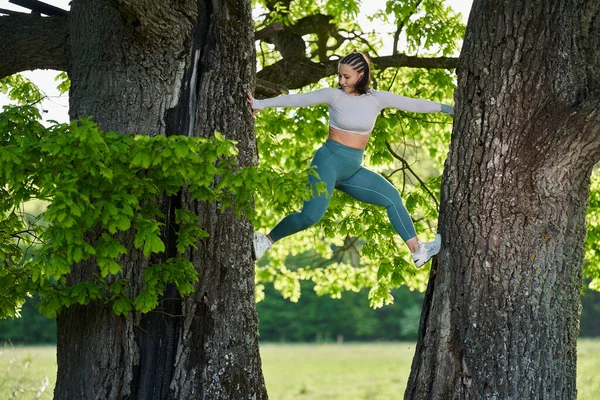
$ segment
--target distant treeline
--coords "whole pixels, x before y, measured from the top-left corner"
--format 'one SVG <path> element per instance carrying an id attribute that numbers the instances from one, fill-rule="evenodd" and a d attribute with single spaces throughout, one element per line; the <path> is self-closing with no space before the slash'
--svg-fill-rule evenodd
<path id="1" fill-rule="evenodd" d="M 257 304 L 259 318 L 260 340 L 264 342 L 331 342 L 340 340 L 349 341 L 390 341 L 403 340 L 412 341 L 416 339 L 423 297 L 423 293 L 413 292 L 404 287 L 393 291 L 395 303 L 376 310 L 369 308 L 367 291 L 356 293 L 350 292 L 344 293 L 341 299 L 332 299 L 326 296 L 316 296 L 309 283 L 304 283 L 302 289 L 302 295 L 298 303 L 293 303 L 282 298 L 272 286 L 266 286 L 266 299 Z M 17 319 L 0 321 L 0 342 L 10 342 L 16 344 L 56 343 L 56 322 L 38 314 L 32 302 L 26 304 L 21 311 L 22 317 Z M 581 320 L 581 337 L 600 337 L 600 293 L 587 290 L 582 297 L 583 309 Z"/>

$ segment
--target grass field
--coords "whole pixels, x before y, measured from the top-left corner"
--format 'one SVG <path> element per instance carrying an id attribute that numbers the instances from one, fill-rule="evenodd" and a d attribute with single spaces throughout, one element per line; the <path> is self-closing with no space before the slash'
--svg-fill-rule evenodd
<path id="1" fill-rule="evenodd" d="M 262 344 L 261 349 L 265 378 L 270 398 L 274 400 L 394 400 L 402 398 L 414 350 L 414 343 L 367 343 L 363 344 L 300 344 L 296 345 Z M 56 356 L 54 347 L 0 347 L 0 399 L 51 399 L 56 376 Z M 600 396 L 600 340 L 580 340 L 578 354 L 578 400 L 598 400 Z"/>

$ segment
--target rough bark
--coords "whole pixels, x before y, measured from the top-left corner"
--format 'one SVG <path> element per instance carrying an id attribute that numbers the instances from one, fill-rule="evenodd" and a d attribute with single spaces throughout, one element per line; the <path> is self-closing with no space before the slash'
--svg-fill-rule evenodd
<path id="1" fill-rule="evenodd" d="M 600 159 L 599 60 L 600 5 L 594 0 L 580 1 L 553 0 L 548 2 L 476 0 L 473 5 L 458 68 L 457 111 L 449 155 L 444 169 L 439 227 L 443 240 L 442 250 L 434 263 L 423 309 L 418 344 L 405 396 L 408 399 L 576 399 L 576 348 L 579 324 L 581 276 L 589 179 L 592 167 Z"/>
<path id="2" fill-rule="evenodd" d="M 24 70 L 45 69 L 52 69 L 68 71 L 68 17 L 44 17 L 37 15 L 15 14 L 7 16 L 0 16 L 0 53 L 3 59 L 0 63 L 0 77 L 5 77 Z"/>
<path id="3" fill-rule="evenodd" d="M 254 288 L 254 261 L 251 255 L 251 242 L 253 228 L 247 221 L 237 219 L 231 210 L 221 211 L 218 204 L 189 204 L 184 197 L 184 201 L 202 217 L 202 225 L 211 235 L 198 252 L 191 253 L 191 259 L 201 273 L 198 290 L 183 303 L 184 318 L 176 361 L 175 379 L 181 383 L 174 391 L 177 398 L 236 399 L 267 399 L 258 346 L 258 320 L 255 307 Z M 250 1 L 230 1 L 217 3 L 206 31 L 206 39 L 199 55 L 200 76 L 195 113 L 194 136 L 209 137 L 217 130 L 238 142 L 239 162 L 242 167 L 257 163 L 252 117 L 246 105 L 246 93 L 250 90 L 255 60 Z"/>
<path id="4" fill-rule="evenodd" d="M 183 193 L 162 200 L 160 206 L 166 216 L 163 237 L 167 249 L 162 256 L 147 260 L 131 245 L 127 256 L 120 259 L 124 277 L 129 282 L 131 298 L 142 288 L 142 273 L 148 265 L 174 255 L 175 232 L 174 209 L 179 207 L 197 211 L 211 238 L 199 244 L 199 250 L 187 254 L 201 276 L 195 294 L 182 301 L 173 288 L 168 288 L 158 309 L 145 315 L 134 313 L 126 317 L 116 317 L 110 307 L 100 304 L 72 307 L 61 312 L 58 318 L 58 370 L 55 399 L 192 399 L 267 399 L 258 347 L 258 322 L 254 298 L 254 264 L 251 254 L 252 226 L 245 220 L 236 218 L 230 211 L 222 211 L 218 204 L 198 204 Z M 81 0 L 72 4 L 70 19 L 70 117 L 92 116 L 102 129 L 125 133 L 210 136 L 217 130 L 238 142 L 240 166 L 254 163 L 256 153 L 251 116 L 244 96 L 251 87 L 254 59 L 250 1 L 179 1 L 176 7 L 163 7 L 156 2 L 140 2 Z M 70 282 L 88 279 L 97 268 L 92 263 L 75 267 Z"/>

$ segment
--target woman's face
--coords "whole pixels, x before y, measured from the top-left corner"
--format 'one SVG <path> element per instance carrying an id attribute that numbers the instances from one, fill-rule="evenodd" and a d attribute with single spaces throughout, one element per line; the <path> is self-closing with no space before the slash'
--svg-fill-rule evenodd
<path id="1" fill-rule="evenodd" d="M 346 93 L 351 94 L 355 94 L 355 86 L 358 81 L 362 77 L 363 73 L 359 73 L 355 70 L 348 64 L 341 64 L 338 68 L 338 79 L 340 85 Z"/>

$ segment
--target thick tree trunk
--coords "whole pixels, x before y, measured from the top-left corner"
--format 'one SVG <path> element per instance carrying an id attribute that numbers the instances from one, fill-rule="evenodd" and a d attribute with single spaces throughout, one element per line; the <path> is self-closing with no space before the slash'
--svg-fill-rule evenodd
<path id="1" fill-rule="evenodd" d="M 174 208 L 199 211 L 203 226 L 212 236 L 187 255 L 199 272 L 200 278 L 195 294 L 184 300 L 180 299 L 173 288 L 168 288 L 158 309 L 146 315 L 115 316 L 110 307 L 100 304 L 72 307 L 61 312 L 58 318 L 58 371 L 55 399 L 267 399 L 258 347 L 258 323 L 254 298 L 254 264 L 251 253 L 252 226 L 229 211 L 221 211 L 218 204 L 196 204 L 183 193 L 163 200 L 162 209 L 166 216 L 164 234 L 166 250 L 163 258 L 147 260 L 131 245 L 128 255 L 121 260 L 124 278 L 128 280 L 132 298 L 141 289 L 143 272 L 148 265 L 174 255 Z M 252 119 L 244 96 L 251 86 L 254 61 L 252 20 L 250 1 L 182 1 L 176 5 L 148 2 L 82 0 L 72 3 L 70 41 L 70 117 L 93 116 L 102 129 L 126 133 L 210 136 L 217 130 L 238 143 L 240 165 L 245 167 L 255 162 L 255 154 Z M 90 264 L 77 267 L 69 279 L 73 282 L 88 279 L 97 268 Z"/>
<path id="2" fill-rule="evenodd" d="M 449 156 L 444 171 L 439 227 L 443 238 L 442 250 L 433 266 L 422 315 L 419 340 L 405 397 L 409 399 L 576 399 L 576 344 L 579 327 L 581 272 L 585 233 L 585 217 L 591 168 L 599 158 L 598 69 L 598 40 L 600 9 L 596 1 L 476 1 L 472 10 L 458 69 L 457 112 Z"/>

